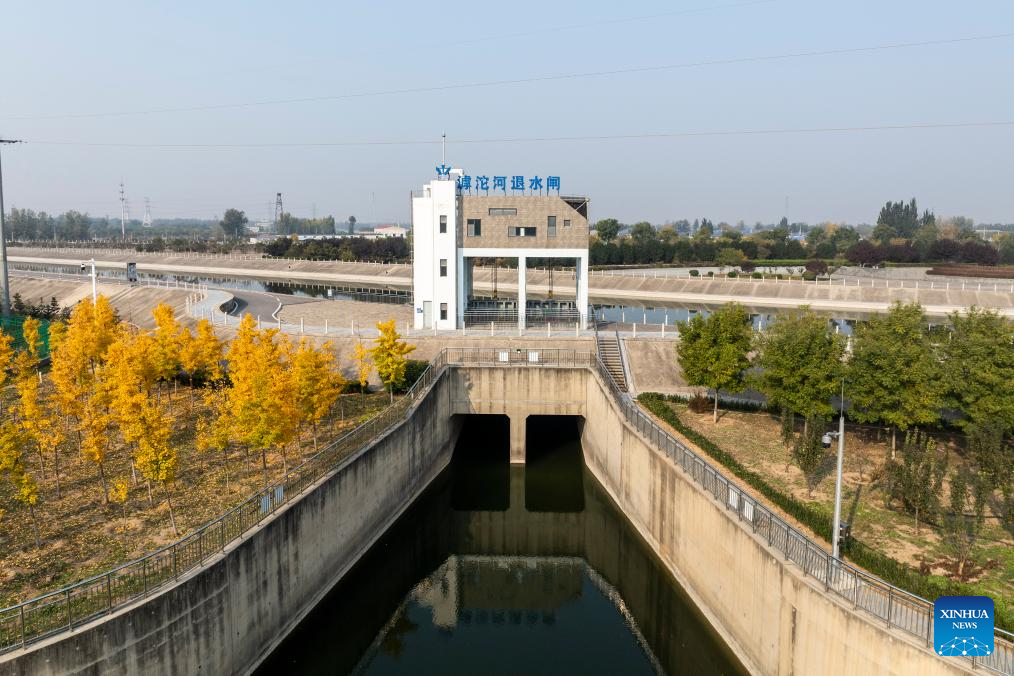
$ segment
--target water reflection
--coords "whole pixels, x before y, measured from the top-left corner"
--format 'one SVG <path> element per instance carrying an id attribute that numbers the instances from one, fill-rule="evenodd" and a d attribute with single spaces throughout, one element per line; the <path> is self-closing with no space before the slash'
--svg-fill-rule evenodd
<path id="1" fill-rule="evenodd" d="M 575 418 L 532 419 L 529 423 L 529 468 L 507 466 L 505 421 L 491 416 L 471 416 L 459 440 L 452 465 L 262 665 L 259 673 L 470 674 L 650 673 L 741 674 L 743 670 L 582 465 Z"/>

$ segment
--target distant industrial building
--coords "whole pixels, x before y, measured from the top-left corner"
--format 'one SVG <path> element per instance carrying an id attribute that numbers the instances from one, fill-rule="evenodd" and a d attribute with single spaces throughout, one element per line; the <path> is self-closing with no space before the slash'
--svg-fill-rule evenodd
<path id="1" fill-rule="evenodd" d="M 514 190 L 508 190 L 506 177 L 495 177 L 493 190 L 479 188 L 462 170 L 440 166 L 437 177 L 412 196 L 414 324 L 417 329 L 433 328 L 449 330 L 475 324 L 514 322 L 522 329 L 534 322 L 551 321 L 588 326 L 588 198 L 560 196 L 558 177 L 547 177 L 545 195 L 539 178 L 511 177 Z M 529 259 L 563 259 L 574 268 L 575 298 L 566 301 L 555 298 L 528 300 L 526 285 L 526 266 Z M 472 284 L 475 259 L 505 259 L 517 259 L 518 290 L 516 298 L 477 298 Z M 476 177 L 481 185 L 488 185 L 488 177 Z"/>

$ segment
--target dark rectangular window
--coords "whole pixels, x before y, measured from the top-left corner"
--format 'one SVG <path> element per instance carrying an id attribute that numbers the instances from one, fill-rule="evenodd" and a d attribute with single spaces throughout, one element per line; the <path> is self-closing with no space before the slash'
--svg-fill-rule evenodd
<path id="1" fill-rule="evenodd" d="M 536 237 L 536 227 L 508 226 L 508 237 Z"/>
<path id="2" fill-rule="evenodd" d="M 481 219 L 467 219 L 467 228 L 466 235 L 469 237 L 477 237 L 481 236 Z"/>
<path id="3" fill-rule="evenodd" d="M 548 216 L 547 227 L 547 236 L 551 237 L 555 237 L 557 233 L 557 216 Z"/>
<path id="4" fill-rule="evenodd" d="M 490 216 L 517 216 L 517 208 L 489 208 L 488 212 Z"/>
<path id="5" fill-rule="evenodd" d="M 447 320 L 448 316 L 448 303 L 440 303 L 440 320 Z"/>
<path id="6" fill-rule="evenodd" d="M 563 224 L 564 228 L 567 228 L 571 226 L 571 220 L 569 219 L 564 219 Z"/>
<path id="7" fill-rule="evenodd" d="M 440 259 L 439 264 L 439 268 L 440 272 L 439 273 L 440 277 L 447 277 L 447 259 Z"/>
<path id="8" fill-rule="evenodd" d="M 439 233 L 447 233 L 447 216 L 442 214 L 439 218 Z"/>

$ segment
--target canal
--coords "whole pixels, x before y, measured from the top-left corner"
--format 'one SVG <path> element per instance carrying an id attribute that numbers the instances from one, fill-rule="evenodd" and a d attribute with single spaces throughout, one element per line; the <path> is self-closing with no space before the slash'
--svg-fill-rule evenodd
<path id="1" fill-rule="evenodd" d="M 499 416 L 466 416 L 451 465 L 261 665 L 258 674 L 589 674 L 741 674 L 744 670 L 583 465 L 577 418 L 532 416 L 529 420 L 527 466 L 509 465 L 507 418 Z"/>

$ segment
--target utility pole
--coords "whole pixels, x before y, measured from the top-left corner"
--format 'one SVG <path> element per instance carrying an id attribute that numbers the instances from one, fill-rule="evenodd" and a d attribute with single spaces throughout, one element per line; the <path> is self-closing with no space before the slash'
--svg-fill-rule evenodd
<path id="1" fill-rule="evenodd" d="M 6 249 L 5 214 L 3 201 L 2 178 L 2 162 L 0 162 L 0 314 L 7 315 L 11 314 L 11 309 L 9 289 L 9 277 L 7 253 Z M 5 144 L 12 144 L 21 142 L 20 140 L 6 139 L 0 138 L 0 148 Z"/>
<path id="2" fill-rule="evenodd" d="M 127 219 L 126 208 L 126 201 L 123 181 L 120 182 L 120 196 L 121 212 L 120 216 L 121 224 L 121 237 L 123 241 L 126 241 L 126 223 Z"/>

